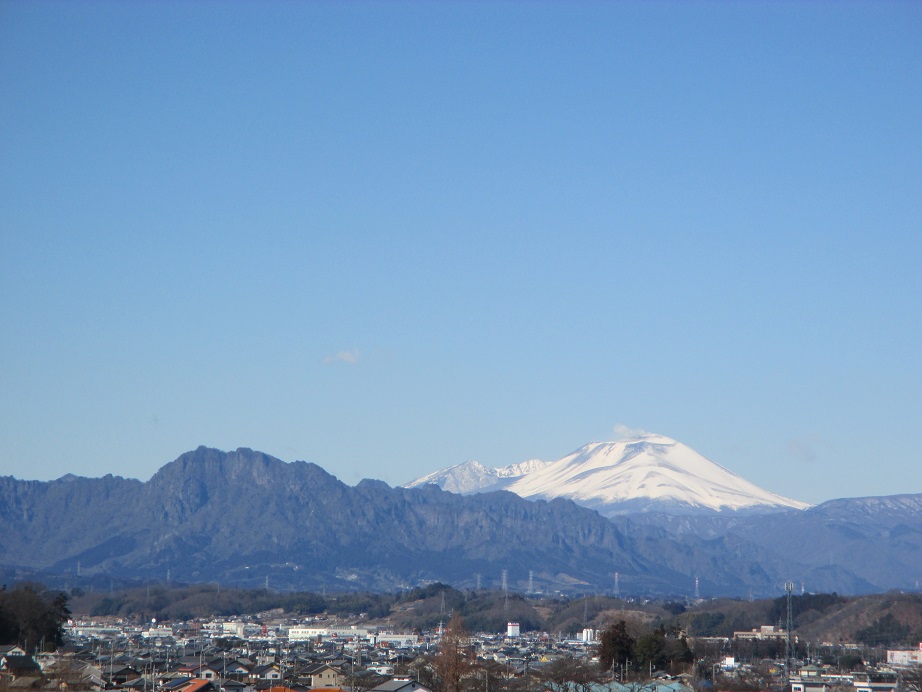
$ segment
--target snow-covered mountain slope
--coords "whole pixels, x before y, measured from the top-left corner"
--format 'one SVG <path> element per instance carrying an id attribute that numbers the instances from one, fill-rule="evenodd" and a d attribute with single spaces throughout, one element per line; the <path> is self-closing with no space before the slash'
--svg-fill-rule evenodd
<path id="1" fill-rule="evenodd" d="M 531 466 L 518 476 L 504 476 L 475 462 L 459 465 L 414 481 L 406 487 L 436 483 L 446 490 L 465 493 L 504 489 L 526 498 L 539 499 L 565 498 L 609 516 L 641 511 L 659 511 L 683 514 L 716 511 L 771 511 L 783 509 L 805 509 L 810 505 L 774 494 L 757 486 L 704 457 L 685 445 L 662 435 L 644 434 L 614 442 L 597 442 L 588 444 L 556 462 L 548 463 L 525 462 Z"/>
<path id="2" fill-rule="evenodd" d="M 506 489 L 524 497 L 537 498 L 565 497 L 585 506 L 590 506 L 605 514 L 622 513 L 633 505 L 635 509 L 652 509 L 657 505 L 718 510 L 738 510 L 758 508 L 807 508 L 807 504 L 779 496 L 757 486 L 704 457 L 685 445 L 663 435 L 645 434 L 616 442 L 591 443 L 537 472 L 529 474 L 508 485 Z"/>
<path id="3" fill-rule="evenodd" d="M 503 489 L 511 482 L 545 467 L 550 463 L 538 460 L 530 460 L 498 468 L 488 468 L 476 461 L 470 461 L 435 472 L 404 485 L 408 488 L 435 484 L 447 491 L 463 494 Z"/>

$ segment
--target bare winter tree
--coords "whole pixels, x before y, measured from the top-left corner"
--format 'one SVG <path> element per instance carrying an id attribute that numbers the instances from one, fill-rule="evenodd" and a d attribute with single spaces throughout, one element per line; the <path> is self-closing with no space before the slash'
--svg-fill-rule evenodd
<path id="1" fill-rule="evenodd" d="M 904 669 L 900 674 L 901 689 L 905 692 L 922 692 L 922 666 L 917 666 L 910 668 Z"/>
<path id="2" fill-rule="evenodd" d="M 449 622 L 442 636 L 438 652 L 433 661 L 433 666 L 442 688 L 440 692 L 462 692 L 462 679 L 470 670 L 472 663 L 472 658 L 469 643 L 469 635 L 465 628 L 462 618 L 456 613 Z"/>
<path id="3" fill-rule="evenodd" d="M 596 685 L 602 682 L 602 674 L 597 666 L 586 661 L 581 661 L 568 656 L 557 659 L 543 668 L 541 677 L 546 689 L 552 689 L 561 692 L 588 692 Z"/>

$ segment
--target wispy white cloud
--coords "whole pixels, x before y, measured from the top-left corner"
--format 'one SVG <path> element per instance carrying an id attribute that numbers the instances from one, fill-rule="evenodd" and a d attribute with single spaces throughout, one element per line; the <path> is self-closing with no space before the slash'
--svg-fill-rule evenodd
<path id="1" fill-rule="evenodd" d="M 330 365 L 340 363 L 351 365 L 355 364 L 359 361 L 360 353 L 358 348 L 341 351 L 323 358 L 323 364 Z"/>
<path id="2" fill-rule="evenodd" d="M 622 423 L 616 423 L 613 427 L 613 432 L 619 437 L 616 439 L 623 439 L 635 437 L 641 435 L 648 434 L 648 431 L 639 428 L 635 428 Z"/>
<path id="3" fill-rule="evenodd" d="M 818 434 L 808 434 L 797 438 L 789 439 L 786 445 L 789 452 L 794 456 L 808 463 L 816 461 L 819 456 L 817 447 L 823 447 L 823 440 Z"/>

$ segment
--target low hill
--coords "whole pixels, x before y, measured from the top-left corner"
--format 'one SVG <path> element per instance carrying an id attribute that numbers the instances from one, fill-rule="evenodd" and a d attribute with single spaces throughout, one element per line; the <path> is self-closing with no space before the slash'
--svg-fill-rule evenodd
<path id="1" fill-rule="evenodd" d="M 158 584 L 134 589 L 90 593 L 79 590 L 71 594 L 70 607 L 76 617 L 117 616 L 147 623 L 154 616 L 158 621 L 227 616 L 276 610 L 300 616 L 325 614 L 355 624 L 361 622 L 404 631 L 432 631 L 451 613 L 460 613 L 471 631 L 502 633 L 508 621 L 519 622 L 523 631 L 545 631 L 567 637 L 588 628 L 599 630 L 624 619 L 634 631 L 661 627 L 683 631 L 693 640 L 703 637 L 732 637 L 734 632 L 754 630 L 764 625 L 784 625 L 787 613 L 787 598 L 753 600 L 717 599 L 691 604 L 676 602 L 632 602 L 607 596 L 594 595 L 573 599 L 530 597 L 498 591 L 463 591 L 438 583 L 400 593 L 343 593 L 324 595 L 307 592 L 286 593 L 220 588 L 215 585 L 173 586 Z M 802 643 L 860 644 L 870 647 L 916 646 L 922 639 L 922 594 L 893 593 L 846 597 L 835 594 L 806 594 L 791 597 L 795 635 Z"/>

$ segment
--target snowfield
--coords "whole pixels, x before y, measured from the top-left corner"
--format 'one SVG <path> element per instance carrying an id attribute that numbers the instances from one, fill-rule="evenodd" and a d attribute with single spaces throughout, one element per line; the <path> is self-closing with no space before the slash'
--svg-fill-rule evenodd
<path id="1" fill-rule="evenodd" d="M 448 491 L 465 494 L 503 489 L 531 499 L 566 498 L 610 516 L 633 511 L 664 511 L 672 513 L 723 511 L 774 511 L 784 509 L 806 509 L 810 505 L 769 492 L 744 479 L 679 442 L 662 435 L 647 433 L 614 442 L 592 442 L 555 462 L 530 461 L 496 469 L 487 468 L 474 460 L 427 475 L 403 487 L 413 487 L 434 483 Z"/>

